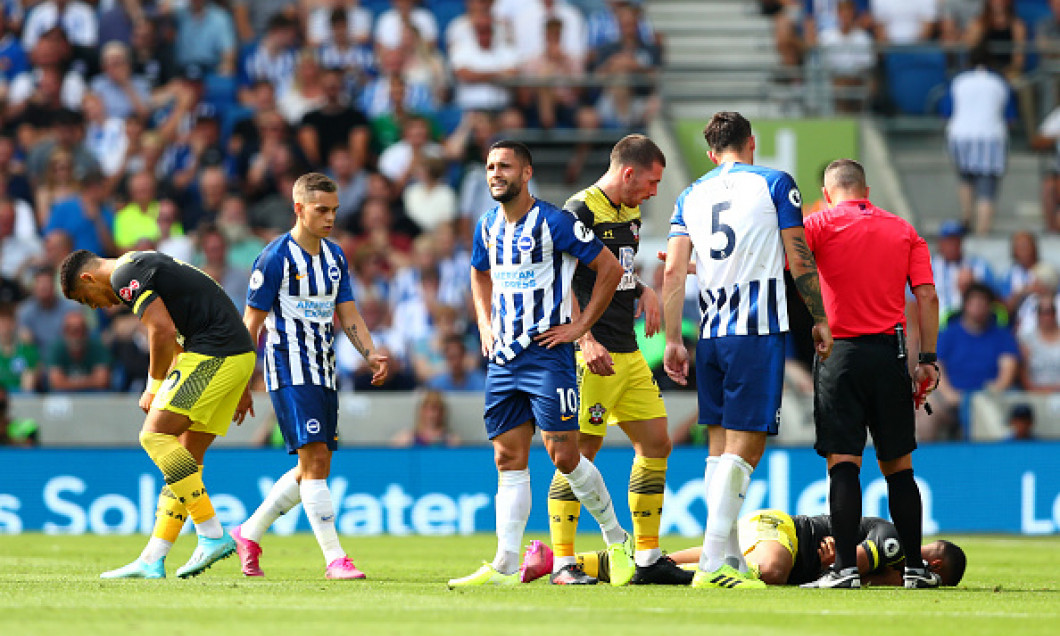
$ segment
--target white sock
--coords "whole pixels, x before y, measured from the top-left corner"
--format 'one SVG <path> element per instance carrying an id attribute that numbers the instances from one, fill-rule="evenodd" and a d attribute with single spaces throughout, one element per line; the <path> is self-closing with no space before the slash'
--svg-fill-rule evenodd
<path id="1" fill-rule="evenodd" d="M 173 543 L 164 539 L 152 536 L 140 555 L 140 559 L 146 563 L 152 563 L 168 555 Z"/>
<path id="2" fill-rule="evenodd" d="M 335 514 L 330 492 L 325 479 L 307 479 L 303 478 L 300 485 L 300 493 L 303 506 L 315 536 L 323 552 L 326 565 L 347 555 L 341 546 L 335 527 Z"/>
<path id="3" fill-rule="evenodd" d="M 658 561 L 662 554 L 661 550 L 659 547 L 655 548 L 635 551 L 635 562 L 638 567 L 647 567 L 652 565 Z"/>
<path id="4" fill-rule="evenodd" d="M 496 532 L 498 540 L 498 547 L 492 565 L 500 574 L 512 574 L 518 570 L 520 554 L 523 536 L 530 512 L 532 496 L 529 469 L 511 471 L 499 471 L 498 488 L 495 498 L 496 518 Z"/>
<path id="5" fill-rule="evenodd" d="M 577 565 L 577 556 L 553 556 L 553 573 L 559 572 L 563 568 L 570 565 Z"/>
<path id="6" fill-rule="evenodd" d="M 708 514 L 703 546 L 700 559 L 700 569 L 709 572 L 715 571 L 726 563 L 725 558 L 729 556 L 730 536 L 736 534 L 736 523 L 753 467 L 736 454 L 725 454 L 720 457 L 706 493 L 706 498 Z M 735 550 L 739 554 L 738 543 Z"/>
<path id="7" fill-rule="evenodd" d="M 614 511 L 612 501 L 600 472 L 590 460 L 582 456 L 577 466 L 566 476 L 573 492 L 582 504 L 592 515 L 598 523 L 602 531 L 605 543 L 609 545 L 624 541 L 627 535 L 626 531 L 621 527 Z"/>
<path id="8" fill-rule="evenodd" d="M 298 468 L 293 468 L 276 481 L 263 501 L 255 511 L 241 526 L 241 532 L 242 536 L 252 541 L 259 542 L 272 523 L 290 510 L 301 501 L 300 487 L 295 477 Z"/>
<path id="9" fill-rule="evenodd" d="M 224 532 L 217 516 L 215 516 L 196 525 L 196 533 L 207 538 L 214 539 L 220 538 Z"/>

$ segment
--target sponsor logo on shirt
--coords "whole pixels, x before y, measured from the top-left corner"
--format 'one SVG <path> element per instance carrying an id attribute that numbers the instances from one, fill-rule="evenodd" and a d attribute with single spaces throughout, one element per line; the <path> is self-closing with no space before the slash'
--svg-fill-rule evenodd
<path id="1" fill-rule="evenodd" d="M 130 303 L 136 291 L 140 288 L 140 282 L 136 279 L 132 279 L 126 287 L 122 287 L 119 291 L 119 296 L 125 301 Z"/>
<path id="2" fill-rule="evenodd" d="M 500 271 L 494 270 L 493 278 L 495 283 L 501 287 L 507 289 L 530 289 L 536 287 L 536 283 L 535 272 L 531 270 L 507 271 Z"/>
<path id="3" fill-rule="evenodd" d="M 329 319 L 333 316 L 335 304 L 333 300 L 299 300 L 295 309 L 302 311 L 304 318 L 322 318 Z"/>

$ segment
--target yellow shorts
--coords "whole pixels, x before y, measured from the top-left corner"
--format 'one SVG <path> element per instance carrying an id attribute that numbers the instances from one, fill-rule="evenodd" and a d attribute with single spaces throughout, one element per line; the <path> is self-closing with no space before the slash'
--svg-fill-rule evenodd
<path id="1" fill-rule="evenodd" d="M 648 420 L 667 416 L 660 390 L 643 356 L 639 351 L 628 353 L 612 353 L 615 374 L 608 376 L 601 376 L 588 371 L 580 350 L 576 355 L 580 397 L 579 425 L 582 433 L 604 437 L 609 426 L 624 422 Z"/>
<path id="2" fill-rule="evenodd" d="M 189 417 L 193 423 L 189 430 L 222 436 L 226 435 L 236 408 L 255 367 L 256 356 L 254 352 L 225 357 L 214 357 L 183 351 L 178 358 L 152 403 L 152 408 L 178 413 Z"/>
<path id="3" fill-rule="evenodd" d="M 739 543 L 744 555 L 748 554 L 759 543 L 763 541 L 774 541 L 781 544 L 791 555 L 793 564 L 798 553 L 798 540 L 794 523 L 791 516 L 778 510 L 764 509 L 756 512 L 740 520 L 738 526 Z"/>

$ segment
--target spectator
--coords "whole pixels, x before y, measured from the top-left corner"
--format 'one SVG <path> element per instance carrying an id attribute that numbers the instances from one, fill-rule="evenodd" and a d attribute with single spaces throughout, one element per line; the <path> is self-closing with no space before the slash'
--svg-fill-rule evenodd
<path id="1" fill-rule="evenodd" d="M 516 50 L 494 39 L 493 21 L 488 15 L 471 16 L 474 37 L 463 42 L 450 52 L 450 62 L 455 79 L 454 104 L 462 110 L 480 110 L 496 112 L 508 106 L 510 99 L 509 91 L 503 84 L 516 76 L 519 58 Z"/>
<path id="2" fill-rule="evenodd" d="M 224 233 L 215 225 L 209 224 L 200 228 L 198 233 L 199 251 L 196 261 L 201 269 L 217 282 L 226 292 L 241 313 L 246 304 L 246 297 L 251 271 L 230 266 L 228 259 L 228 245 Z"/>
<path id="3" fill-rule="evenodd" d="M 592 70 L 597 77 L 613 80 L 606 87 L 597 106 L 601 120 L 606 126 L 623 129 L 645 127 L 654 117 L 660 106 L 655 84 L 662 63 L 661 50 L 657 43 L 641 41 L 637 25 L 637 13 L 634 7 L 626 5 L 618 8 L 617 14 L 620 31 L 620 40 L 599 50 L 598 65 Z"/>
<path id="4" fill-rule="evenodd" d="M 43 35 L 33 48 L 29 50 L 32 67 L 16 76 L 10 83 L 7 93 L 7 116 L 14 118 L 26 113 L 27 118 L 40 127 L 40 112 L 25 112 L 30 108 L 35 111 L 38 107 L 54 113 L 60 105 L 72 110 L 79 110 L 86 87 L 83 73 L 71 67 L 72 52 L 69 42 L 61 29 L 54 28 Z"/>
<path id="5" fill-rule="evenodd" d="M 0 305 L 0 388 L 3 392 L 0 402 L 0 414 L 4 411 L 2 403 L 8 392 L 33 391 L 37 385 L 37 375 L 39 371 L 39 352 L 27 333 L 20 333 L 14 314 L 14 304 L 5 302 Z M 5 283 L 9 286 L 14 283 Z"/>
<path id="6" fill-rule="evenodd" d="M 95 10 L 87 3 L 77 0 L 46 0 L 35 5 L 26 18 L 22 31 L 22 45 L 27 50 L 31 50 L 43 35 L 58 26 L 75 46 L 86 48 L 93 48 L 97 46 L 98 38 L 98 21 Z"/>
<path id="7" fill-rule="evenodd" d="M 85 145 L 97 162 L 103 175 L 108 178 L 108 185 L 113 177 L 119 174 L 124 164 L 128 141 L 125 130 L 125 122 L 121 119 L 107 115 L 104 103 L 98 94 L 90 92 L 85 95 L 83 102 L 83 110 L 86 124 L 85 137 Z"/>
<path id="8" fill-rule="evenodd" d="M 7 279 L 17 279 L 26 264 L 40 257 L 42 253 L 41 241 L 35 232 L 29 236 L 19 236 L 16 232 L 16 202 L 8 197 L 0 197 L 0 277 Z"/>
<path id="9" fill-rule="evenodd" d="M 392 445 L 399 447 L 411 447 L 456 446 L 460 444 L 460 438 L 449 429 L 448 408 L 443 394 L 435 389 L 423 392 L 416 409 L 416 416 L 413 428 L 398 433 L 392 440 Z"/>
<path id="10" fill-rule="evenodd" d="M 371 48 L 367 45 L 367 41 L 350 26 L 351 15 L 359 20 L 357 12 L 367 12 L 367 28 L 363 35 L 370 39 L 371 13 L 362 7 L 354 6 L 348 9 L 337 8 L 331 11 L 327 26 L 329 37 L 323 42 L 311 40 L 311 44 L 318 46 L 317 53 L 321 66 L 326 69 L 338 69 L 342 71 L 346 89 L 355 89 L 363 85 L 370 70 L 374 65 L 374 59 Z M 311 16 L 317 15 L 318 8 Z"/>
<path id="11" fill-rule="evenodd" d="M 1031 406 L 1024 404 L 1015 404 L 1009 412 L 1008 420 L 1009 434 L 1008 441 L 1033 441 L 1037 438 L 1034 434 L 1034 412 Z"/>
<path id="12" fill-rule="evenodd" d="M 934 35 L 939 18 L 938 0 L 870 0 L 870 11 L 875 23 L 876 41 L 881 44 L 892 45 L 908 45 L 930 41 Z"/>
<path id="13" fill-rule="evenodd" d="M 224 175 L 225 154 L 221 146 L 220 115 L 216 107 L 208 103 L 201 103 L 196 107 L 190 129 L 165 151 L 162 158 L 162 169 L 166 177 L 166 184 L 177 192 L 184 192 L 193 187 L 196 180 L 208 168 L 219 167 Z M 185 223 L 189 231 L 193 231 L 201 216 L 193 208 L 184 212 Z"/>
<path id="14" fill-rule="evenodd" d="M 401 43 L 399 47 L 403 54 L 403 65 L 402 76 L 409 82 L 430 86 L 432 100 L 441 103 L 448 103 L 450 93 L 450 77 L 447 71 L 445 60 L 434 46 L 424 40 L 414 25 L 410 24 L 405 24 L 402 31 Z"/>
<path id="15" fill-rule="evenodd" d="M 294 77 L 283 92 L 277 92 L 277 108 L 287 122 L 293 126 L 299 124 L 307 113 L 324 106 L 327 101 L 323 91 L 321 69 L 313 52 L 307 48 L 299 53 L 296 63 Z"/>
<path id="16" fill-rule="evenodd" d="M 417 6 L 417 0 L 391 0 L 392 8 L 380 14 L 376 20 L 374 35 L 375 45 L 384 48 L 398 48 L 401 43 L 403 27 L 408 24 L 414 26 L 425 42 L 432 48 L 436 46 L 438 38 L 438 26 L 433 14 L 428 10 Z"/>
<path id="17" fill-rule="evenodd" d="M 997 325 L 992 309 L 995 296 L 991 288 L 979 283 L 972 283 L 965 292 L 960 315 L 943 328 L 938 338 L 938 360 L 943 374 L 938 391 L 949 410 L 956 411 L 961 433 L 966 438 L 970 423 L 970 398 L 975 391 L 986 390 L 992 393 L 1000 393 L 1014 387 L 1018 377 L 1019 357 L 1018 345 L 1011 332 Z"/>
<path id="18" fill-rule="evenodd" d="M 349 104 L 343 89 L 342 73 L 338 70 L 328 70 L 323 73 L 321 81 L 324 103 L 318 108 L 309 112 L 302 118 L 298 136 L 299 145 L 304 155 L 313 166 L 321 167 L 325 165 L 329 158 L 331 149 L 338 144 L 348 146 L 353 171 L 358 172 L 367 165 L 370 128 L 368 120 L 362 112 Z"/>
<path id="19" fill-rule="evenodd" d="M 1031 135 L 1031 144 L 1034 149 L 1041 151 L 1049 151 L 1052 155 L 1042 181 L 1041 194 L 1043 216 L 1046 231 L 1055 233 L 1060 232 L 1060 107 L 1057 107 L 1046 116 L 1036 134 Z M 1060 26 L 1058 26 L 1058 44 L 1060 48 Z M 1056 0 L 1056 4 L 1060 8 L 1060 0 Z"/>
<path id="20" fill-rule="evenodd" d="M 157 88 L 168 84 L 170 80 L 177 76 L 178 69 L 175 50 L 175 32 L 172 39 L 164 36 L 174 30 L 165 26 L 162 22 L 145 19 L 134 22 L 130 46 L 130 57 L 133 73 L 138 76 L 144 77 L 152 88 Z"/>
<path id="21" fill-rule="evenodd" d="M 862 111 L 872 91 L 871 78 L 876 62 L 874 43 L 869 32 L 859 27 L 856 22 L 856 14 L 857 8 L 853 0 L 840 0 L 837 4 L 836 13 L 838 18 L 836 26 L 820 33 L 820 43 L 823 67 L 830 74 L 832 83 L 837 93 L 835 101 L 836 110 L 841 113 L 854 113 Z"/>
<path id="22" fill-rule="evenodd" d="M 1039 261 L 1038 245 L 1035 237 L 1032 233 L 1025 231 L 1014 232 L 1011 238 L 1011 249 L 1010 253 L 1012 264 L 1001 286 L 1006 307 L 1009 313 L 1013 314 L 1029 292 L 1032 280 L 1032 269 Z"/>
<path id="23" fill-rule="evenodd" d="M 962 277 L 991 286 L 993 282 L 993 275 L 987 261 L 978 255 L 964 255 L 963 244 L 964 228 L 958 221 L 946 221 L 940 226 L 937 244 L 937 252 L 932 259 L 933 277 L 939 298 L 940 325 L 945 325 L 950 316 L 960 311 L 963 291 L 960 284 Z"/>
<path id="24" fill-rule="evenodd" d="M 619 7 L 623 5 L 641 5 L 643 0 L 607 0 L 606 6 L 590 13 L 587 22 L 587 45 L 590 57 L 594 55 L 594 51 L 607 45 L 616 43 L 620 38 L 620 29 L 617 14 Z M 641 41 L 659 44 L 659 38 L 647 17 L 639 10 L 638 15 L 638 30 Z"/>
<path id="25" fill-rule="evenodd" d="M 476 20 L 483 21 L 488 18 L 493 25 L 493 40 L 509 46 L 514 46 L 514 39 L 510 25 L 493 14 L 494 0 L 466 0 L 465 5 L 465 13 L 458 16 L 449 22 L 445 30 L 444 39 L 447 51 L 451 51 L 463 42 L 472 40 L 475 36 L 473 24 Z"/>
<path id="26" fill-rule="evenodd" d="M 425 117 L 413 116 L 406 120 L 403 129 L 402 140 L 386 149 L 380 156 L 378 162 L 379 171 L 390 180 L 397 192 L 401 192 L 423 166 L 428 157 L 442 157 L 442 147 L 430 139 L 430 123 Z"/>
<path id="27" fill-rule="evenodd" d="M 15 36 L 5 12 L 0 11 L 0 75 L 4 81 L 10 82 L 19 74 L 29 70 L 29 61 L 24 48 L 20 42 Z"/>
<path id="28" fill-rule="evenodd" d="M 336 14 L 343 16 L 342 26 L 346 28 L 346 34 L 351 43 L 359 47 L 370 45 L 372 34 L 373 16 L 371 10 L 360 5 L 359 0 L 327 0 L 320 3 L 309 12 L 306 28 L 306 36 L 310 45 L 317 46 L 336 43 L 335 28 L 338 22 Z"/>
<path id="29" fill-rule="evenodd" d="M 372 132 L 372 147 L 374 151 L 380 152 L 400 140 L 402 124 L 411 116 L 427 116 L 435 111 L 431 85 L 418 82 L 411 82 L 402 75 L 400 61 L 404 54 L 399 50 L 387 52 L 382 57 L 384 73 L 368 83 L 361 94 L 361 103 L 365 113 L 371 122 Z"/>
<path id="30" fill-rule="evenodd" d="M 146 119 L 150 113 L 150 85 L 147 79 L 133 73 L 129 50 L 124 43 L 112 41 L 103 46 L 100 57 L 103 73 L 92 79 L 90 87 L 93 92 L 99 95 L 103 102 L 104 110 L 107 116 L 123 119 L 133 115 Z"/>
<path id="31" fill-rule="evenodd" d="M 23 447 L 32 447 L 40 444 L 38 424 L 33 420 L 28 418 L 12 418 L 9 413 L 9 399 L 8 392 L 0 387 L 0 446 Z"/>
<path id="32" fill-rule="evenodd" d="M 1060 58 L 1060 0 L 1049 0 L 1051 15 L 1042 17 L 1035 26 L 1034 30 L 1036 41 L 1036 46 L 1046 66 L 1053 66 Z"/>
<path id="33" fill-rule="evenodd" d="M 190 262 L 194 261 L 195 246 L 193 240 L 183 232 L 180 209 L 175 201 L 169 197 L 158 200 L 158 208 L 157 223 L 159 238 L 153 242 L 155 250 L 185 262 Z"/>
<path id="34" fill-rule="evenodd" d="M 798 67 L 802 62 L 805 52 L 814 48 L 819 44 L 820 35 L 827 31 L 839 28 L 838 3 L 834 0 L 780 0 L 777 9 L 774 13 L 774 28 L 776 47 L 783 65 L 788 68 Z M 872 18 L 869 12 L 869 0 L 855 0 L 858 28 L 867 29 L 871 27 Z"/>
<path id="35" fill-rule="evenodd" d="M 236 36 L 230 15 L 223 9 L 212 2 L 205 0 L 187 0 L 187 7 L 177 12 L 177 28 L 175 48 L 176 63 L 181 67 L 197 65 L 210 72 L 215 72 L 221 75 L 232 75 L 235 69 L 236 53 Z"/>
<path id="36" fill-rule="evenodd" d="M 233 20 L 237 35 L 242 42 L 251 42 L 257 35 L 266 31 L 273 16 L 281 15 L 290 20 L 295 21 L 298 16 L 298 6 L 289 0 L 235 0 L 230 2 Z"/>
<path id="37" fill-rule="evenodd" d="M 32 190 L 24 172 L 24 167 L 16 154 L 16 146 L 15 139 L 9 134 L 0 131 L 0 196 L 6 196 L 23 202 L 29 213 L 29 219 L 32 224 L 32 233 L 36 234 L 36 223 L 30 203 L 35 200 Z M 20 224 L 15 232 L 21 235 L 22 228 Z"/>
<path id="38" fill-rule="evenodd" d="M 428 387 L 439 391 L 452 392 L 483 391 L 485 387 L 485 375 L 480 368 L 474 367 L 469 368 L 467 362 L 467 349 L 463 336 L 453 333 L 444 337 L 444 353 L 447 371 L 428 380 Z"/>
<path id="39" fill-rule="evenodd" d="M 550 129 L 559 126 L 566 128 L 574 127 L 579 106 L 580 89 L 577 85 L 583 78 L 583 70 L 580 64 L 563 51 L 561 44 L 563 22 L 557 18 L 550 18 L 545 24 L 545 46 L 540 56 L 528 60 L 522 65 L 521 75 L 530 81 L 529 85 L 519 89 L 519 104 L 528 121 L 536 122 L 536 127 Z"/>
<path id="40" fill-rule="evenodd" d="M 228 179 L 223 166 L 212 163 L 202 168 L 198 175 L 197 183 L 186 193 L 181 220 L 185 230 L 192 233 L 202 224 L 211 224 L 217 221 L 227 190 Z"/>
<path id="41" fill-rule="evenodd" d="M 390 281 L 384 268 L 386 261 L 385 254 L 378 252 L 372 245 L 363 244 L 348 252 L 354 256 L 351 262 L 351 283 L 355 299 L 374 298 L 386 299 L 389 295 Z"/>
<path id="42" fill-rule="evenodd" d="M 1038 308 L 1040 304 L 1050 298 L 1054 299 L 1054 304 L 1060 303 L 1060 274 L 1054 266 L 1045 262 L 1039 262 L 1031 268 L 1031 277 L 1023 299 L 1015 310 L 1016 331 L 1019 336 L 1029 335 L 1038 329 Z"/>
<path id="43" fill-rule="evenodd" d="M 1032 393 L 1047 394 L 1060 393 L 1060 328 L 1057 321 L 1057 305 L 1055 297 L 1044 296 L 1039 298 L 1037 305 L 1037 323 L 1036 328 L 1020 336 L 1019 341 L 1021 355 L 1024 363 L 1021 368 L 1021 380 L 1024 389 Z"/>
<path id="44" fill-rule="evenodd" d="M 978 18 L 970 23 L 965 36 L 965 41 L 969 48 L 983 47 L 987 53 L 989 65 L 1000 72 L 1011 82 L 1017 82 L 1022 74 L 1025 62 L 1025 47 L 1028 37 L 1026 24 L 1015 13 L 1014 0 L 986 0 Z"/>
<path id="45" fill-rule="evenodd" d="M 41 183 L 47 165 L 51 162 L 53 153 L 57 150 L 67 151 L 72 162 L 70 178 L 82 179 L 91 172 L 99 173 L 99 165 L 92 153 L 84 142 L 84 121 L 81 112 L 61 108 L 56 114 L 52 134 L 44 137 L 30 148 L 26 161 L 29 178 L 36 185 Z M 48 211 L 37 208 L 37 212 L 40 216 Z"/>
<path id="46" fill-rule="evenodd" d="M 944 43 L 950 45 L 956 45 L 964 42 L 968 31 L 972 24 L 978 20 L 983 11 L 984 0 L 941 0 L 940 11 L 940 40 Z"/>
<path id="47" fill-rule="evenodd" d="M 970 53 L 968 69 L 954 77 L 950 89 L 953 111 L 947 126 L 947 140 L 950 153 L 960 178 L 959 197 L 963 224 L 971 228 L 974 204 L 977 234 L 984 235 L 990 232 L 1000 183 L 1006 168 L 1008 137 L 1007 124 L 1014 114 L 1010 88 L 1004 78 L 990 69 L 985 49 L 978 47 Z"/>
<path id="48" fill-rule="evenodd" d="M 367 195 L 368 172 L 362 168 L 358 169 L 354 162 L 347 146 L 343 144 L 332 145 L 328 158 L 328 167 L 326 174 L 338 184 L 339 205 L 336 215 L 335 223 L 337 227 L 351 227 L 355 215 L 362 205 Z"/>
<path id="49" fill-rule="evenodd" d="M 159 212 L 159 201 L 157 195 L 157 185 L 153 175 L 145 172 L 129 177 L 129 203 L 117 212 L 114 219 L 114 241 L 119 254 L 132 249 L 143 238 L 157 243 L 162 237 L 158 222 Z M 183 234 L 183 230 L 178 222 L 175 234 Z"/>
<path id="50" fill-rule="evenodd" d="M 296 45 L 298 36 L 296 21 L 282 13 L 276 13 L 268 21 L 268 27 L 258 42 L 250 47 L 240 63 L 239 83 L 241 92 L 246 91 L 257 82 L 264 81 L 272 84 L 277 94 L 284 93 L 293 77 L 297 53 Z"/>
<path id="51" fill-rule="evenodd" d="M 113 238 L 114 216 L 113 210 L 106 203 L 105 181 L 99 172 L 89 173 L 81 183 L 70 194 L 52 204 L 49 215 L 42 224 L 43 232 L 46 237 L 56 230 L 61 230 L 71 237 L 75 249 L 89 249 L 98 254 L 111 254 L 116 251 Z"/>
<path id="52" fill-rule="evenodd" d="M 445 181 L 447 163 L 440 157 L 428 156 L 419 167 L 420 173 L 414 182 L 406 188 L 403 194 L 404 207 L 409 218 L 418 225 L 422 232 L 432 232 L 442 224 L 451 224 L 457 218 L 457 200 L 455 192 Z"/>
<path id="53" fill-rule="evenodd" d="M 545 39 L 545 26 L 548 19 L 553 18 L 561 20 L 563 24 L 563 51 L 581 67 L 585 65 L 587 54 L 587 38 L 585 21 L 580 12 L 564 0 L 528 0 L 521 3 L 521 7 L 514 20 L 515 48 L 520 63 L 539 57 L 543 51 Z"/>
<path id="54" fill-rule="evenodd" d="M 59 392 L 86 392 L 107 390 L 110 385 L 110 354 L 99 338 L 90 333 L 85 315 L 78 310 L 68 312 L 63 318 L 61 337 L 52 346 L 48 361 L 48 378 L 50 391 Z"/>
<path id="55" fill-rule="evenodd" d="M 248 271 L 252 268 L 254 262 L 265 246 L 264 242 L 252 233 L 248 223 L 246 205 L 242 195 L 231 193 L 224 196 L 218 221 L 218 227 L 224 235 L 228 245 L 228 262 L 232 267 Z"/>
<path id="56" fill-rule="evenodd" d="M 361 238 L 359 246 L 368 246 L 386 259 L 383 269 L 388 275 L 409 263 L 412 241 L 408 235 L 394 230 L 390 207 L 386 200 L 378 197 L 369 196 L 365 201 L 359 215 L 360 229 L 359 234 Z"/>

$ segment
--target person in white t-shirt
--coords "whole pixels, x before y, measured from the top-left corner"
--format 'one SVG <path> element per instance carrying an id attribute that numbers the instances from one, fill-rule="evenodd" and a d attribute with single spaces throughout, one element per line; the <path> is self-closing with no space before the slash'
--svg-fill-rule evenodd
<path id="1" fill-rule="evenodd" d="M 475 38 L 464 42 L 450 52 L 450 63 L 456 80 L 454 102 L 462 110 L 479 110 L 495 112 L 504 109 L 510 102 L 510 90 L 500 83 L 517 76 L 518 57 L 515 50 L 495 40 L 492 19 L 487 14 L 472 16 L 472 22 Z"/>
<path id="2" fill-rule="evenodd" d="M 929 41 L 933 36 L 939 17 L 938 0 L 871 0 L 870 11 L 875 21 L 876 41 L 882 44 L 905 45 Z"/>
<path id="3" fill-rule="evenodd" d="M 438 26 L 433 14 L 425 8 L 415 6 L 418 0 L 392 0 L 393 8 L 379 15 L 376 21 L 374 36 L 376 45 L 388 48 L 396 48 L 401 45 L 404 24 L 407 20 L 414 26 L 424 41 L 433 48 L 437 42 L 438 36 Z"/>
<path id="4" fill-rule="evenodd" d="M 856 6 L 852 0 L 840 0 L 837 6 L 838 24 L 822 32 L 819 39 L 822 55 L 823 66 L 827 70 L 838 93 L 835 102 L 837 112 L 859 112 L 862 108 L 868 93 L 871 89 L 872 70 L 876 62 L 876 58 L 872 36 L 856 24 Z M 855 93 L 855 89 L 865 89 L 865 93 Z"/>

